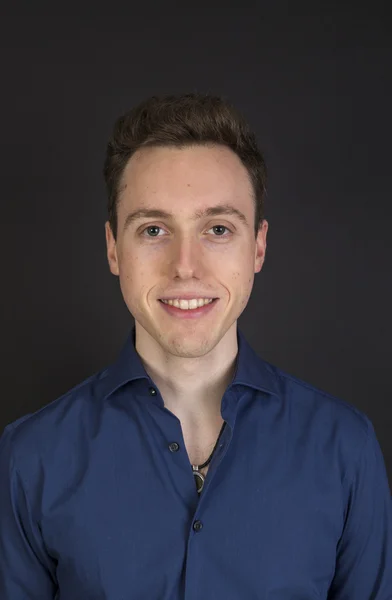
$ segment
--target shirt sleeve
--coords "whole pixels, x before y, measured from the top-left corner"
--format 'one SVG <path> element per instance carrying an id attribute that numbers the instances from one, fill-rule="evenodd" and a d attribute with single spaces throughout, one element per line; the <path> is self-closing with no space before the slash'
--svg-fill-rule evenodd
<path id="1" fill-rule="evenodd" d="M 392 500 L 383 456 L 371 422 L 367 418 L 368 424 L 367 437 L 353 475 L 352 471 L 349 484 L 344 529 L 338 544 L 335 574 L 327 600 L 392 600 Z"/>
<path id="2" fill-rule="evenodd" d="M 44 543 L 37 522 L 35 522 L 22 480 L 15 466 L 11 442 L 12 426 L 8 425 L 0 438 L 0 598 L 12 600 L 53 600 L 56 596 L 57 587 L 55 579 L 55 564 L 45 550 Z"/>

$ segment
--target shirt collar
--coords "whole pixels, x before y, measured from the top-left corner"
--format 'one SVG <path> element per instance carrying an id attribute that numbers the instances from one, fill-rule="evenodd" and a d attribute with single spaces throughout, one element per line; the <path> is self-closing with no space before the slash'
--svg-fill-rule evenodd
<path id="1" fill-rule="evenodd" d="M 247 341 L 241 330 L 237 326 L 237 333 L 238 351 L 236 368 L 234 376 L 229 388 L 240 385 L 256 389 L 271 395 L 279 395 L 276 367 L 259 357 Z M 133 326 L 115 362 L 102 372 L 102 381 L 104 398 L 108 397 L 124 385 L 138 379 L 147 379 L 151 386 L 155 385 L 146 371 L 140 357 L 135 348 L 135 326 Z"/>

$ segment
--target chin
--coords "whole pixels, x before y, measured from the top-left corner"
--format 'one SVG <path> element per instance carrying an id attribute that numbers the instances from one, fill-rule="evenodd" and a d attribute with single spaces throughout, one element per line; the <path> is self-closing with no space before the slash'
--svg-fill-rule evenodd
<path id="1" fill-rule="evenodd" d="M 170 332 L 165 336 L 165 346 L 170 353 L 176 356 L 195 358 L 202 357 L 209 353 L 219 342 L 221 338 L 216 330 L 212 332 L 211 328 L 206 331 L 195 331 L 191 336 L 185 334 Z"/>

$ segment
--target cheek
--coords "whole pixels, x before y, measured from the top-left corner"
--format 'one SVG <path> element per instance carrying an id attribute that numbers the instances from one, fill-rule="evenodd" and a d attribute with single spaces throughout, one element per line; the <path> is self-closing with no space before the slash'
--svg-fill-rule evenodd
<path id="1" fill-rule="evenodd" d="M 237 300 L 238 304 L 242 310 L 247 304 L 253 287 L 254 279 L 254 275 L 253 271 L 249 269 L 248 271 L 241 271 L 237 270 L 233 271 L 232 276 L 232 288 L 235 296 L 237 296 Z"/>
<path id="2" fill-rule="evenodd" d="M 148 277 L 146 270 L 146 266 L 137 254 L 128 252 L 123 254 L 119 263 L 119 280 L 122 293 L 128 305 L 132 304 L 133 305 L 140 292 L 140 288 Z"/>
<path id="3" fill-rule="evenodd" d="M 125 282 L 134 282 L 142 279 L 147 269 L 149 262 L 143 257 L 141 253 L 130 248 L 124 248 L 119 261 L 119 266 L 120 278 Z"/>
<path id="4" fill-rule="evenodd" d="M 135 249 L 128 248 L 123 251 L 119 265 L 119 275 L 121 291 L 128 305 L 133 307 L 136 310 L 144 304 L 147 295 L 157 279 L 157 269 L 160 263 L 157 255 L 151 256 L 146 256 L 146 252 L 141 252 Z"/>

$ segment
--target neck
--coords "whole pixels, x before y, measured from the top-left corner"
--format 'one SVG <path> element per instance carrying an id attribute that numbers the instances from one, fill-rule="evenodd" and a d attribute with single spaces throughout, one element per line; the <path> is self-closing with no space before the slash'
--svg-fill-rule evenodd
<path id="1" fill-rule="evenodd" d="M 181 418 L 203 422 L 213 419 L 219 419 L 221 414 L 221 401 L 225 391 L 233 379 L 238 352 L 236 324 L 235 324 L 209 353 L 191 358 L 171 354 L 143 330 L 139 332 L 136 326 L 136 333 L 135 348 L 139 355 L 146 371 L 157 386 L 163 398 L 165 407 Z"/>

